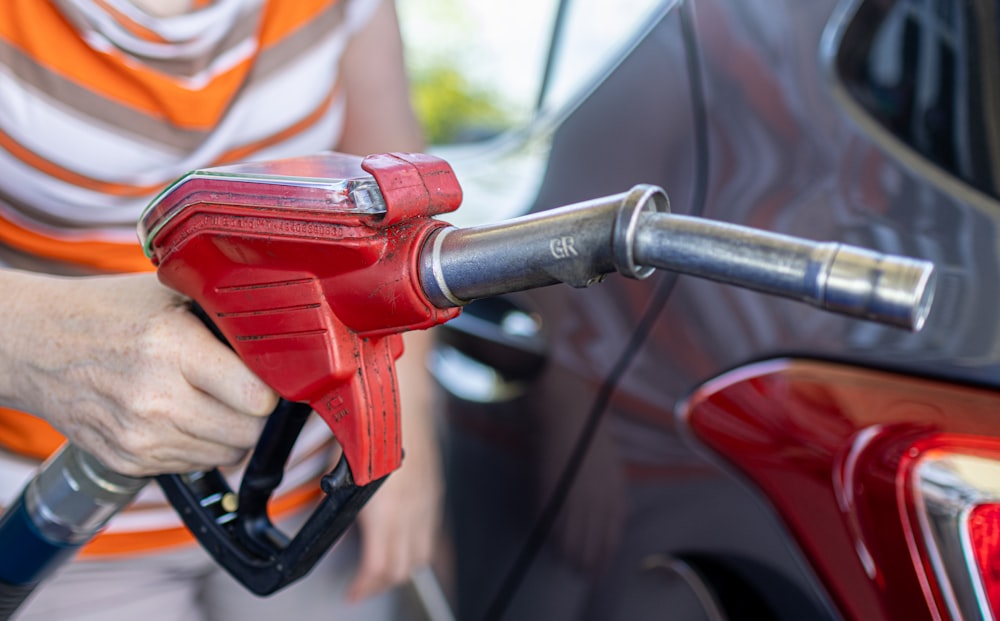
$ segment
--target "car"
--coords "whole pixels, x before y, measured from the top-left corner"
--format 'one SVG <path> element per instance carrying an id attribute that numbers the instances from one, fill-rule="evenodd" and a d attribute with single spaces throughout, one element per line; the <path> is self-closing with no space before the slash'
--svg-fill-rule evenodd
<path id="1" fill-rule="evenodd" d="M 554 208 L 652 183 L 667 190 L 671 211 L 817 240 L 831 240 L 931 261 L 939 273 L 936 297 L 924 328 L 915 332 L 828 313 L 794 301 L 663 270 L 640 282 L 613 276 L 592 287 L 553 286 L 472 302 L 459 317 L 440 329 L 432 366 L 444 396 L 449 550 L 438 572 L 460 619 L 850 619 L 854 620 L 991 619 L 1000 615 L 1000 323 L 997 318 L 1000 207 L 997 4 L 984 0 L 658 1 L 637 8 L 623 46 L 601 46 L 601 61 L 556 88 L 589 46 L 600 48 L 592 5 L 563 0 L 554 8 L 547 71 L 539 71 L 541 102 L 527 120 L 473 143 L 437 146 L 466 188 L 465 207 L 481 221 Z"/>

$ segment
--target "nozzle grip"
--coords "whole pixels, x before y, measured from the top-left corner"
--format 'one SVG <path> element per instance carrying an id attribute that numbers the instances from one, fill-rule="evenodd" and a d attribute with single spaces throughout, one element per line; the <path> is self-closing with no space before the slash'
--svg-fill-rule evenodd
<path id="1" fill-rule="evenodd" d="M 325 496 L 298 532 L 291 538 L 273 524 L 268 513 L 268 501 L 283 479 L 285 465 L 304 424 L 313 411 L 310 405 L 282 399 L 271 414 L 244 471 L 238 493 L 234 493 L 226 479 L 218 469 L 204 472 L 159 475 L 156 479 L 169 501 L 198 541 L 220 565 L 249 590 L 258 595 L 271 594 L 305 575 L 343 534 L 385 477 L 360 486 L 355 483 L 347 459 L 342 456 L 336 467 L 322 479 L 320 487 Z M 192 311 L 221 340 L 225 342 L 221 332 L 199 305 L 193 303 Z"/>
<path id="2" fill-rule="evenodd" d="M 307 574 L 351 525 L 359 512 L 382 483 L 384 478 L 362 486 L 354 484 L 346 460 L 342 458 L 332 472 L 323 477 L 320 486 L 325 496 L 293 538 L 289 538 L 269 520 L 265 504 L 252 503 L 246 508 L 239 506 L 231 511 L 226 510 L 221 499 L 233 496 L 229 485 L 218 470 L 188 475 L 162 475 L 157 478 L 158 483 L 189 529 L 218 564 L 250 591 L 261 596 L 272 594 Z"/>

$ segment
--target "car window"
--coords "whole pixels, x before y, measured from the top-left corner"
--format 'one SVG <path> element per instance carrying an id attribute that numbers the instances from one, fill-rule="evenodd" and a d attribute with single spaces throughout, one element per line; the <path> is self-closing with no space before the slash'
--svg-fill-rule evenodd
<path id="1" fill-rule="evenodd" d="M 535 112 L 543 78 L 559 0 L 507 0 L 503 2 L 483 2 L 479 0 L 399 0 L 397 4 L 413 91 L 414 104 L 432 144 L 465 143 L 488 139 L 509 128 L 526 124 Z"/>
<path id="2" fill-rule="evenodd" d="M 489 3 L 478 0 L 397 0 L 415 106 L 430 144 L 427 150 L 446 159 L 456 171 L 465 196 L 461 210 L 448 216 L 451 223 L 461 227 L 519 215 L 530 208 L 545 170 L 553 131 L 568 112 L 573 109 L 655 21 L 654 14 L 681 0 L 618 0 L 613 3 L 595 0 L 512 0 Z"/>
<path id="3" fill-rule="evenodd" d="M 474 0 L 401 0 L 397 2 L 413 89 L 414 102 L 432 144 L 469 143 L 490 138 L 506 130 L 527 124 L 542 108 L 553 110 L 568 106 L 608 65 L 636 35 L 663 0 L 618 0 L 612 3 L 601 0 L 508 0 L 500 4 Z"/>
<path id="4" fill-rule="evenodd" d="M 640 32 L 648 25 L 654 12 L 662 11 L 665 4 L 677 4 L 660 0 L 617 0 L 611 3 L 604 0 L 574 0 L 564 2 L 557 16 L 559 25 L 551 47 L 551 71 L 540 97 L 541 108 L 555 110 L 567 106 L 605 72 L 611 69 L 609 65 L 622 57 L 625 49 L 636 40 Z"/>
<path id="5" fill-rule="evenodd" d="M 828 47 L 834 75 L 849 104 L 925 162 L 967 186 L 996 199 L 1000 197 L 1000 177 L 997 158 L 1000 148 L 1000 50 L 996 44 L 1000 4 L 995 0 L 866 0 L 847 3 L 831 25 Z"/>

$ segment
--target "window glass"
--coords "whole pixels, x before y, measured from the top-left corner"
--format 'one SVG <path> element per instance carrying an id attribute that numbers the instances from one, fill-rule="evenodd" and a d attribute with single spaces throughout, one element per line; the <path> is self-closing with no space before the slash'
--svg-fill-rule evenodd
<path id="1" fill-rule="evenodd" d="M 470 143 L 528 123 L 535 116 L 541 101 L 546 109 L 555 110 L 570 106 L 606 71 L 649 22 L 655 10 L 665 4 L 676 4 L 676 0 L 508 0 L 502 3 L 477 0 L 397 0 L 410 74 L 414 87 L 414 102 L 432 144 Z"/>
<path id="2" fill-rule="evenodd" d="M 456 172 L 464 191 L 463 207 L 447 221 L 462 227 L 519 215 L 531 206 L 547 166 L 552 135 L 567 113 L 575 107 L 653 23 L 660 7 L 677 5 L 680 0 L 509 0 L 500 3 L 477 0 L 396 0 L 413 88 L 414 102 L 430 143 L 428 151 L 446 159 Z"/>
<path id="3" fill-rule="evenodd" d="M 506 0 L 502 2 L 484 2 L 480 0 L 399 0 L 397 4 L 413 90 L 414 103 L 432 144 L 447 144 L 469 142 L 491 137 L 506 129 L 527 123 L 534 113 L 544 74 L 558 0 Z"/>
<path id="4" fill-rule="evenodd" d="M 843 23 L 833 25 L 840 31 L 833 42 L 835 74 L 851 100 L 881 127 L 932 165 L 993 198 L 1000 198 L 1000 177 L 997 170 L 1000 136 L 1000 50 L 998 46 L 998 1 L 994 0 L 869 0 L 856 3 L 841 16 Z"/>
<path id="5" fill-rule="evenodd" d="M 542 95 L 543 107 L 547 109 L 560 109 L 569 104 L 612 67 L 614 62 L 621 59 L 628 46 L 635 43 L 641 32 L 650 25 L 654 13 L 661 13 L 663 5 L 677 5 L 678 1 L 652 0 L 617 0 L 611 3 L 604 0 L 571 0 L 566 3 L 562 13 L 560 27 L 553 46 L 550 79 Z"/>

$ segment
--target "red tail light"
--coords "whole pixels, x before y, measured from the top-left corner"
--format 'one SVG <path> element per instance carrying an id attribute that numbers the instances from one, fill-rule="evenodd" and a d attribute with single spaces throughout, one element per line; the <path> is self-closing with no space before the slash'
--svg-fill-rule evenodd
<path id="1" fill-rule="evenodd" d="M 982 437 L 940 436 L 914 446 L 913 484 L 910 491 L 919 526 L 922 554 L 941 588 L 941 597 L 955 619 L 996 619 L 1000 610 L 1000 444 Z"/>
<path id="2" fill-rule="evenodd" d="M 979 572 L 979 578 L 982 582 L 984 596 L 995 619 L 1000 609 L 1000 503 L 976 506 L 970 513 L 967 529 L 970 544 Z"/>
<path id="3" fill-rule="evenodd" d="M 1000 393 L 834 364 L 798 361 L 776 361 L 739 369 L 704 385 L 692 395 L 679 413 L 696 438 L 745 474 L 774 506 L 844 617 L 859 620 L 1000 619 L 1000 498 Z"/>

